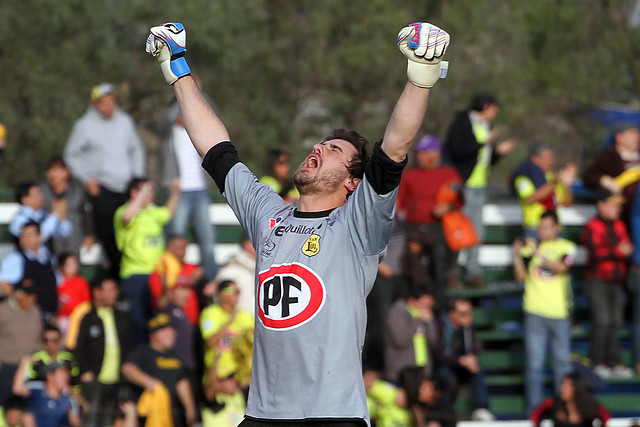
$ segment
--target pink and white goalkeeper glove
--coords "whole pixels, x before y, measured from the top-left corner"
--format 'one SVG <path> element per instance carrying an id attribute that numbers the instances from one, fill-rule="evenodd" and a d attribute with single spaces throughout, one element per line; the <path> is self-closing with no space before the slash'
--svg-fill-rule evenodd
<path id="1" fill-rule="evenodd" d="M 440 78 L 445 78 L 448 70 L 448 62 L 442 60 L 450 41 L 450 35 L 437 26 L 427 23 L 413 23 L 407 27 L 403 28 L 398 35 L 398 47 L 408 60 L 407 76 L 410 81 L 417 86 L 429 88 L 433 86 Z"/>

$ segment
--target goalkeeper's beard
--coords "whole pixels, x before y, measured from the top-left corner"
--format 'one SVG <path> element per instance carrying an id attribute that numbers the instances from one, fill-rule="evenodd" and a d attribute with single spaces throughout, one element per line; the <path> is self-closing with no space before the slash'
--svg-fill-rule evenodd
<path id="1" fill-rule="evenodd" d="M 349 176 L 349 172 L 345 169 L 342 171 L 318 171 L 318 173 L 312 176 L 303 172 L 302 167 L 294 174 L 293 181 L 301 195 L 306 195 L 326 193 L 332 193 L 339 189 L 343 183 Z"/>

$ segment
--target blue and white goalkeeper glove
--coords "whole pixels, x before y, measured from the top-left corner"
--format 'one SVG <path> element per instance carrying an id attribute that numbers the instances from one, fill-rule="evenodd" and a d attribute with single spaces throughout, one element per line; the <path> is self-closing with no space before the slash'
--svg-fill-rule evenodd
<path id="1" fill-rule="evenodd" d="M 445 78 L 448 70 L 448 61 L 441 61 L 450 41 L 450 35 L 438 27 L 428 23 L 414 23 L 409 26 L 402 29 L 398 35 L 398 47 L 408 60 L 407 76 L 410 81 L 417 86 L 429 88 L 433 86 L 440 78 Z"/>
<path id="2" fill-rule="evenodd" d="M 184 27 L 181 23 L 170 22 L 160 26 L 152 27 L 146 42 L 146 51 L 158 60 L 160 64 L 164 77 L 168 84 L 172 84 L 180 78 L 191 73 L 184 57 L 186 49 L 186 31 Z"/>

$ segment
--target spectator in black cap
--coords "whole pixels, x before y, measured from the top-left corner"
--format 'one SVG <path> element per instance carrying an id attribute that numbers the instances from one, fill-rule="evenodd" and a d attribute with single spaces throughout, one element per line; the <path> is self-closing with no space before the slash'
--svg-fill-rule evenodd
<path id="1" fill-rule="evenodd" d="M 199 332 L 194 325 L 192 325 L 184 309 L 190 299 L 193 295 L 193 290 L 188 280 L 177 280 L 174 286 L 166 291 L 169 299 L 166 305 L 157 311 L 160 313 L 166 313 L 170 318 L 170 322 L 176 333 L 175 343 L 173 349 L 180 359 L 191 385 L 193 396 L 199 396 L 202 373 L 200 368 L 202 356 L 202 342 L 199 336 Z"/>
<path id="2" fill-rule="evenodd" d="M 176 340 L 176 332 L 172 325 L 170 316 L 166 313 L 158 313 L 148 321 L 149 343 L 139 344 L 131 353 L 122 368 L 122 373 L 128 381 L 137 386 L 142 391 L 153 394 L 158 386 L 166 387 L 171 398 L 171 411 L 174 425 L 177 427 L 194 424 L 197 419 L 196 407 L 190 384 L 179 356 L 173 348 Z"/>
<path id="3" fill-rule="evenodd" d="M 464 197 L 465 203 L 463 211 L 472 221 L 481 242 L 484 236 L 484 227 L 482 217 L 483 206 L 486 202 L 486 191 L 489 167 L 497 162 L 501 156 L 506 155 L 514 149 L 516 144 L 514 139 L 499 140 L 501 130 L 492 125 L 499 111 L 498 99 L 491 93 L 484 92 L 475 94 L 468 109 L 457 112 L 448 127 L 443 149 L 443 159 L 456 168 L 464 183 Z M 482 286 L 481 273 L 481 268 L 478 261 L 479 245 L 467 249 L 466 280 L 471 286 Z"/>

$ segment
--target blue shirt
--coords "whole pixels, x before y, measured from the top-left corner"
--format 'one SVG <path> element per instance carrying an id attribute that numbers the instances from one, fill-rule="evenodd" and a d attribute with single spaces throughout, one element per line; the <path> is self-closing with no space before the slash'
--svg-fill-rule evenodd
<path id="1" fill-rule="evenodd" d="M 57 216 L 48 213 L 42 209 L 37 210 L 25 205 L 20 205 L 19 209 L 12 219 L 9 225 L 9 231 L 14 237 L 19 238 L 23 226 L 30 221 L 34 221 L 40 224 L 40 229 L 41 239 L 43 243 L 47 242 L 51 237 L 66 237 L 70 235 L 72 231 L 72 223 L 67 219 L 60 220 Z"/>
<path id="2" fill-rule="evenodd" d="M 37 427 L 64 427 L 70 425 L 68 417 L 69 411 L 75 406 L 74 401 L 66 391 L 57 400 L 47 396 L 45 383 L 40 381 L 35 381 L 28 384 L 30 392 L 26 402 L 26 409 L 33 414 Z"/>
<path id="3" fill-rule="evenodd" d="M 0 263 L 0 282 L 5 282 L 14 285 L 22 279 L 24 274 L 24 258 L 18 250 L 13 250 L 4 257 Z M 30 251 L 26 250 L 24 252 L 27 258 L 31 260 L 35 260 L 42 264 L 46 263 L 51 259 L 54 269 L 57 263 L 57 260 L 45 246 L 41 245 L 38 250 L 38 255 Z"/>

